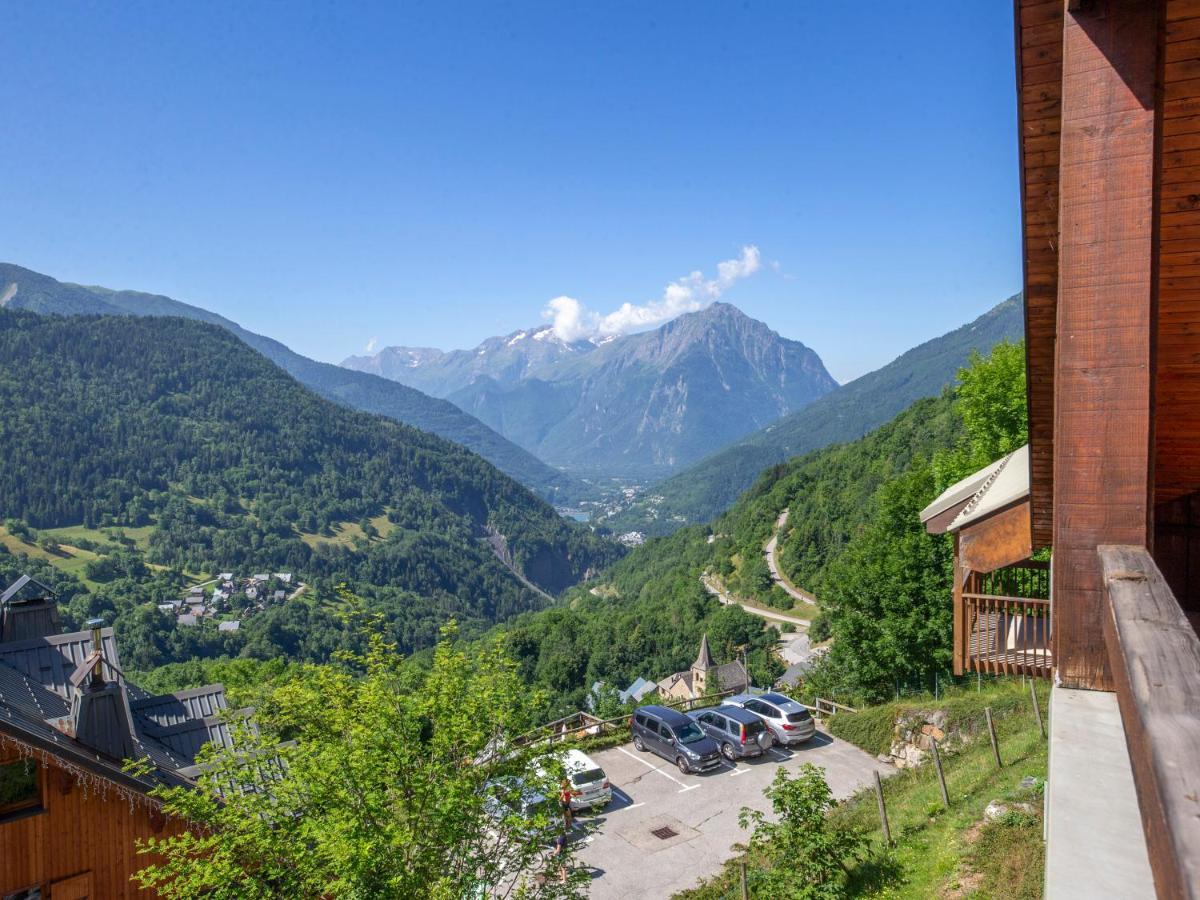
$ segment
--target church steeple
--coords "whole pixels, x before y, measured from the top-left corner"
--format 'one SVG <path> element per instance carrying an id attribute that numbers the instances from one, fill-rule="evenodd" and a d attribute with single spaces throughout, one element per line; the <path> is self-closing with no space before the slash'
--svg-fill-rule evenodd
<path id="1" fill-rule="evenodd" d="M 705 671 L 717 666 L 710 650 L 707 638 L 707 634 L 705 634 L 702 639 L 698 656 L 692 667 L 693 671 Z"/>

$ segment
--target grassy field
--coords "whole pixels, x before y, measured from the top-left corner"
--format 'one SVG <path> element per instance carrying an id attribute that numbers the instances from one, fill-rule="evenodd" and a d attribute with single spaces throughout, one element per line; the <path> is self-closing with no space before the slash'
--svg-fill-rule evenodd
<path id="1" fill-rule="evenodd" d="M 0 526 L 0 544 L 6 547 L 12 554 L 23 554 L 31 558 L 45 560 L 57 569 L 78 578 L 91 589 L 97 585 L 84 577 L 84 570 L 88 562 L 97 558 L 98 554 L 75 547 L 50 531 L 38 532 L 42 535 L 51 534 L 59 543 L 59 550 L 55 552 L 46 550 L 34 543 L 28 543 L 7 531 L 6 527 Z"/>
<path id="2" fill-rule="evenodd" d="M 978 694 L 964 692 L 943 700 L 909 701 L 902 705 L 945 710 L 951 727 L 964 727 L 975 736 L 965 747 L 942 755 L 951 807 L 943 808 L 933 764 L 902 771 L 884 781 L 884 791 L 893 841 L 891 849 L 884 846 L 873 787 L 833 809 L 830 815 L 832 822 L 860 830 L 870 836 L 870 855 L 849 870 L 848 896 L 868 898 L 1035 900 L 1041 896 L 1044 863 L 1041 816 L 1041 790 L 1046 771 L 1046 744 L 1039 733 L 1025 687 L 1018 682 L 994 684 Z M 737 896 L 736 861 L 732 861 L 721 875 L 703 887 L 677 896 L 691 900 L 721 900 Z M 995 714 L 1003 767 L 997 770 L 983 724 L 984 706 L 991 706 Z M 1014 810 L 997 822 L 985 823 L 984 810 L 991 800 L 1027 803 L 1028 811 Z M 876 753 L 881 731 L 876 724 L 856 732 L 867 740 L 864 748 Z M 897 703 L 859 713 L 891 722 Z M 746 857 L 752 898 L 756 859 Z"/>
<path id="3" fill-rule="evenodd" d="M 40 529 L 38 534 L 52 537 L 61 544 L 72 544 L 81 539 L 93 541 L 99 544 L 115 544 L 108 535 L 105 530 L 88 528 L 80 525 L 49 529 Z M 124 527 L 117 529 L 134 542 L 134 545 L 144 552 L 149 548 L 149 538 L 154 529 L 154 524 L 134 528 Z"/>
<path id="4" fill-rule="evenodd" d="M 300 532 L 299 536 L 303 542 L 314 549 L 321 544 L 330 544 L 352 547 L 356 541 L 366 539 L 366 535 L 359 523 L 353 522 L 342 522 L 334 527 L 332 536 L 325 535 L 308 532 Z M 396 527 L 388 518 L 386 512 L 368 520 L 378 535 L 370 540 L 384 540 Z"/>

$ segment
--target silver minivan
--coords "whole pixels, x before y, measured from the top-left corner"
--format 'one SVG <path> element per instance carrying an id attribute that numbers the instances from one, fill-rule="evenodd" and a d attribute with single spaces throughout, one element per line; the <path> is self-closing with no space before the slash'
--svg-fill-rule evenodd
<path id="1" fill-rule="evenodd" d="M 722 704 L 741 708 L 758 716 L 765 724 L 777 743 L 784 745 L 800 744 L 812 738 L 816 732 L 815 723 L 806 707 L 783 694 L 775 692 L 769 692 L 759 695 L 741 694 L 726 698 Z"/>

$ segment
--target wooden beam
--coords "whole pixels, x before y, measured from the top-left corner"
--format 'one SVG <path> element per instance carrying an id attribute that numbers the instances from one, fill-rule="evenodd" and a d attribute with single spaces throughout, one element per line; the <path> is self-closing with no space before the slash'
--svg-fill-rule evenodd
<path id="1" fill-rule="evenodd" d="M 961 565 L 973 571 L 985 573 L 1026 560 L 1032 555 L 1030 512 L 1030 500 L 1026 499 L 990 515 L 986 518 L 962 527 L 956 537 Z"/>
<path id="2" fill-rule="evenodd" d="M 1053 609 L 1054 657 L 1060 684 L 1072 688 L 1112 689 L 1101 624 L 1103 599 L 1096 545 L 1111 543 L 1146 545 L 1149 541 L 1150 496 L 1152 296 L 1155 273 L 1153 245 L 1158 4 L 1134 0 L 1097 0 L 1066 16 L 1063 34 L 1062 119 L 1059 190 L 1060 238 L 1054 378 L 1053 493 Z"/>
<path id="3" fill-rule="evenodd" d="M 1119 701 L 1158 898 L 1200 898 L 1200 641 L 1145 547 L 1104 545 L 1097 548 L 1107 601 L 1104 634 Z"/>

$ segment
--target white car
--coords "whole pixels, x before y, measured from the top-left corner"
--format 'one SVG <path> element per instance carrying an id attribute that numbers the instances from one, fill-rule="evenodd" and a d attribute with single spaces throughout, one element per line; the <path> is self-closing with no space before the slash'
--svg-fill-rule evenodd
<path id="1" fill-rule="evenodd" d="M 552 755 L 561 763 L 575 793 L 569 803 L 573 810 L 589 809 L 606 806 L 612 799 L 611 786 L 604 770 L 583 752 L 577 749 L 570 749 Z"/>

